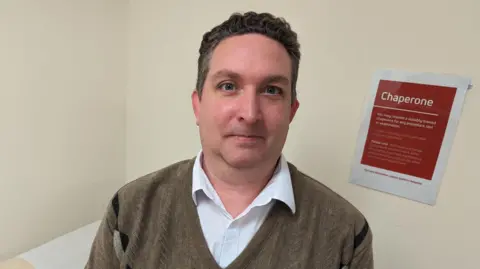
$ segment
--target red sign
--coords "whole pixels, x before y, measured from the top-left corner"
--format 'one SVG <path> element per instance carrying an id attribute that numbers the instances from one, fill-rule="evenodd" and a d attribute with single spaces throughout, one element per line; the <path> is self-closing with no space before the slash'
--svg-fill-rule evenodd
<path id="1" fill-rule="evenodd" d="M 447 126 L 456 92 L 456 88 L 413 83 L 384 80 L 380 80 L 375 99 L 366 141 L 361 161 L 362 164 L 393 171 L 424 179 L 431 180 L 433 175 Z"/>

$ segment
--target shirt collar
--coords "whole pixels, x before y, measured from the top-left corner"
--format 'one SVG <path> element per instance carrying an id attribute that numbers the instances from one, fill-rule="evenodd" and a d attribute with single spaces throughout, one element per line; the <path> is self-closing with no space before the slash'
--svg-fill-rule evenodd
<path id="1" fill-rule="evenodd" d="M 289 168 L 286 159 L 282 154 L 271 179 L 267 185 L 262 191 L 258 197 L 267 202 L 272 199 L 275 199 L 283 202 L 288 206 L 293 214 L 296 212 L 296 207 L 293 190 Z M 217 202 L 218 196 L 201 165 L 202 151 L 197 154 L 193 168 L 192 183 L 192 197 L 195 204 L 198 205 L 197 192 L 201 190 L 210 199 Z"/>

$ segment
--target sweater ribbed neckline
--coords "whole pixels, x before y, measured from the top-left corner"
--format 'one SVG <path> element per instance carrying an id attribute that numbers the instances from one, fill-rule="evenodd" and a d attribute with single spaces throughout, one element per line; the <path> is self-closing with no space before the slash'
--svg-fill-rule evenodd
<path id="1" fill-rule="evenodd" d="M 280 228 L 282 223 L 282 219 L 285 215 L 285 207 L 282 203 L 277 201 L 271 209 L 265 220 L 242 252 L 227 266 L 223 268 L 217 263 L 209 248 L 203 233 L 196 206 L 191 195 L 192 184 L 193 160 L 189 166 L 188 176 L 184 179 L 183 189 L 181 192 L 185 198 L 184 209 L 191 221 L 187 221 L 187 230 L 190 232 L 193 239 L 193 245 L 188 247 L 193 247 L 200 263 L 204 265 L 205 268 L 218 269 L 240 269 L 247 268 L 250 262 L 256 258 L 262 251 L 264 243 L 276 229 Z"/>

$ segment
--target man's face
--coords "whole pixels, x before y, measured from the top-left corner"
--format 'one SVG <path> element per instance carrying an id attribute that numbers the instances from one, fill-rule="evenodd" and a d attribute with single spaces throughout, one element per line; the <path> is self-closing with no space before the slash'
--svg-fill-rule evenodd
<path id="1" fill-rule="evenodd" d="M 280 43 L 259 34 L 249 34 L 230 37 L 222 41 L 213 52 L 210 63 L 210 69 L 206 79 L 201 98 L 195 90 L 192 96 L 192 103 L 200 133 L 203 151 L 221 158 L 231 166 L 238 168 L 251 168 L 266 161 L 272 161 L 280 156 L 286 139 L 290 123 L 299 105 L 297 100 L 292 105 L 291 86 L 291 60 L 286 50 Z"/>

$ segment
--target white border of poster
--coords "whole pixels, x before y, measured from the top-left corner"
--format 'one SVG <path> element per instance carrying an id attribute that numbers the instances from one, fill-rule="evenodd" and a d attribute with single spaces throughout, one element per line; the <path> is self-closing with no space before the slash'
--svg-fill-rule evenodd
<path id="1" fill-rule="evenodd" d="M 471 79 L 455 75 L 427 73 L 411 72 L 395 70 L 379 70 L 374 75 L 370 93 L 367 101 L 365 114 L 362 120 L 357 140 L 355 152 L 350 175 L 349 182 L 358 185 L 412 200 L 431 205 L 435 204 L 442 179 L 447 165 L 448 159 L 462 110 L 467 90 L 471 87 Z M 450 87 L 456 88 L 457 90 L 450 113 L 447 125 L 432 179 L 426 180 L 401 173 L 361 164 L 361 161 L 368 132 L 376 95 L 380 80 L 387 80 Z M 400 177 L 407 180 L 385 180 L 385 174 L 400 178 Z"/>

